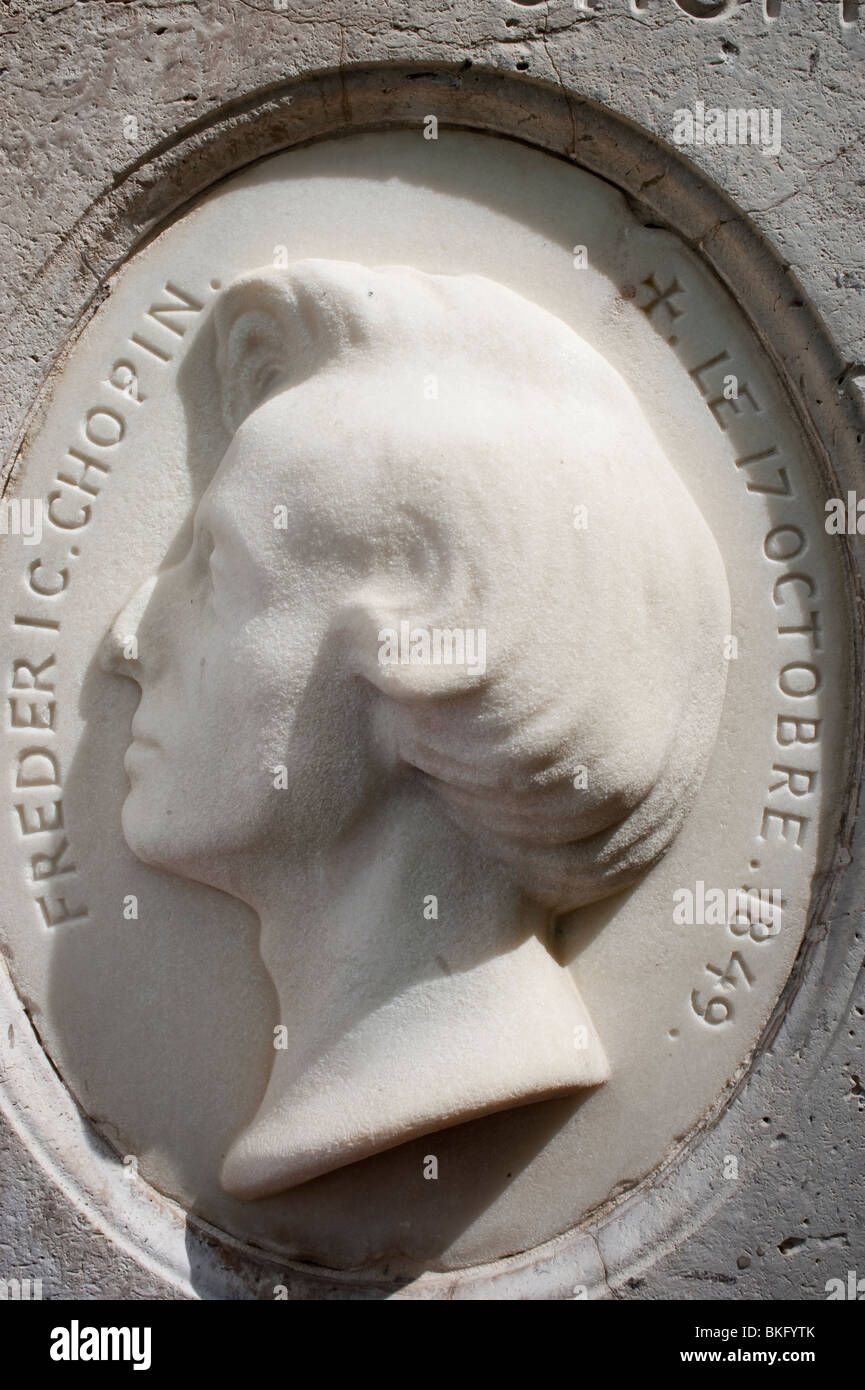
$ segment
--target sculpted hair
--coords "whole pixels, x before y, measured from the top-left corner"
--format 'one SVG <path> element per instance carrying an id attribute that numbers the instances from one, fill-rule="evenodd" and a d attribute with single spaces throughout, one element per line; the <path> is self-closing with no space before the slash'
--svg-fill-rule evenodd
<path id="1" fill-rule="evenodd" d="M 668 849 L 694 801 L 715 743 L 725 688 L 724 639 L 730 629 L 729 593 L 720 553 L 696 505 L 661 448 L 634 394 L 611 364 L 556 317 L 504 287 L 478 276 L 436 276 L 403 267 L 368 268 L 341 262 L 301 261 L 287 268 L 248 275 L 224 292 L 215 309 L 223 412 L 232 432 L 270 396 L 331 382 L 335 401 L 345 373 L 366 373 L 369 406 L 358 428 L 369 495 L 380 498 L 376 536 L 390 559 L 399 551 L 405 563 L 381 564 L 347 596 L 340 618 L 344 659 L 381 694 L 382 723 L 401 763 L 417 772 L 485 853 L 508 865 L 526 893 L 561 913 L 628 887 Z M 407 617 L 431 627 L 485 629 L 486 670 L 379 663 L 377 633 Z M 424 402 L 424 380 L 432 373 L 435 397 Z"/>

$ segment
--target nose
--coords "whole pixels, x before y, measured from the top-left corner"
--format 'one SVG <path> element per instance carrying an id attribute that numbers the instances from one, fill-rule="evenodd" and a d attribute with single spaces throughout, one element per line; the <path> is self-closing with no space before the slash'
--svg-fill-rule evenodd
<path id="1" fill-rule="evenodd" d="M 141 671 L 143 654 L 140 648 L 139 632 L 143 616 L 150 602 L 158 577 L 152 574 L 138 589 L 112 622 L 102 646 L 101 663 L 103 671 L 137 680 Z"/>

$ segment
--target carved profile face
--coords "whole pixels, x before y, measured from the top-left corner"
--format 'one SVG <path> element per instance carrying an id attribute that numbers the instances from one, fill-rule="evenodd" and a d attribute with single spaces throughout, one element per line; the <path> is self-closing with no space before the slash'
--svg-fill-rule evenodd
<path id="1" fill-rule="evenodd" d="M 159 575 L 118 619 L 118 636 L 137 632 L 139 657 L 129 671 L 143 688 L 127 763 L 132 788 L 122 818 L 129 843 L 140 857 L 221 885 L 266 843 L 285 856 L 325 848 L 362 809 L 408 769 L 427 779 L 467 830 L 513 866 L 528 890 L 559 911 L 613 891 L 653 861 L 670 841 L 702 776 L 717 726 L 724 683 L 723 638 L 729 627 L 727 585 L 715 544 L 621 377 L 561 322 L 492 282 L 315 261 L 241 281 L 224 295 L 218 311 L 222 400 L 234 436 L 196 512 L 193 543 L 184 561 Z M 382 635 L 404 622 L 413 630 L 484 632 L 486 667 L 381 662 Z"/>
<path id="2" fill-rule="evenodd" d="M 232 893 L 260 912 L 262 952 L 296 1035 L 284 1063 L 275 1063 L 261 1113 L 227 1158 L 222 1181 L 239 1196 L 263 1196 L 459 1119 L 604 1080 L 608 1064 L 572 981 L 548 951 L 551 918 L 630 886 L 669 847 L 696 793 L 714 742 L 723 698 L 729 599 L 721 557 L 692 500 L 660 449 L 636 400 L 613 368 L 559 320 L 486 279 L 312 261 L 238 281 L 217 304 L 218 392 L 232 439 L 198 507 L 187 557 L 145 585 L 114 625 L 118 650 L 134 633 L 139 655 L 117 667 L 140 683 L 122 827 L 140 858 Z M 425 892 L 448 900 L 436 947 L 404 930 Z M 463 1036 L 472 1067 L 437 1062 Z M 398 1053 L 404 1069 L 384 1088 L 379 1068 Z M 590 1040 L 576 1058 L 574 1031 Z"/>
<path id="3" fill-rule="evenodd" d="M 374 760 L 365 719 L 370 701 L 338 660 L 327 658 L 329 636 L 362 576 L 360 558 L 346 542 L 346 468 L 350 466 L 358 403 L 322 437 L 320 411 L 280 395 L 264 404 L 240 425 L 195 514 L 192 545 L 182 562 L 162 572 L 119 619 L 118 628 L 137 632 L 139 657 L 133 669 L 142 691 L 126 761 L 131 787 L 123 812 L 124 833 L 133 850 L 143 859 L 219 886 L 266 845 L 289 865 L 293 855 L 327 847 L 362 790 L 350 791 L 360 738 L 368 751 L 362 774 L 364 785 L 374 778 Z M 374 513 L 358 496 L 356 524 L 360 530 Z M 340 732 L 344 746 L 338 756 L 334 741 Z M 275 507 L 288 507 L 288 516 L 275 516 Z"/>

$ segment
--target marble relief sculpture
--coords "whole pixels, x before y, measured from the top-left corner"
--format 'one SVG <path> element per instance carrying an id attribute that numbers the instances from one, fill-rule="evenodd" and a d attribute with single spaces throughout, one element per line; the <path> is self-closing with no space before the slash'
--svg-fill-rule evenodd
<path id="1" fill-rule="evenodd" d="M 123 811 L 124 837 L 140 859 L 243 900 L 259 915 L 261 954 L 274 982 L 285 1032 L 257 1111 L 224 1158 L 222 1184 L 238 1198 L 262 1198 L 416 1137 L 491 1112 L 604 1083 L 610 1067 L 572 973 L 556 958 L 552 934 L 557 917 L 633 886 L 668 849 L 690 810 L 715 742 L 725 685 L 724 638 L 731 626 L 724 564 L 709 530 L 617 369 L 556 316 L 486 278 L 311 259 L 243 276 L 214 305 L 218 355 L 211 395 L 231 438 L 196 509 L 193 544 L 183 561 L 154 575 L 117 617 L 108 661 L 142 687 L 126 764 L 131 786 Z M 250 1016 L 251 1034 L 272 1021 Z"/>

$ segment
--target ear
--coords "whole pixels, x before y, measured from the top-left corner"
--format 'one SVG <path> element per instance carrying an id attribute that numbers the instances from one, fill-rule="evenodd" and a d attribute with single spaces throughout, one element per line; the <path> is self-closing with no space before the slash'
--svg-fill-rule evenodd
<path id="1" fill-rule="evenodd" d="M 346 657 L 353 670 L 381 692 L 400 704 L 414 704 L 437 698 L 452 698 L 475 691 L 488 684 L 486 628 L 466 627 L 424 615 L 422 605 L 411 607 L 379 600 L 370 596 L 359 596 L 341 611 L 339 623 L 345 638 Z"/>

